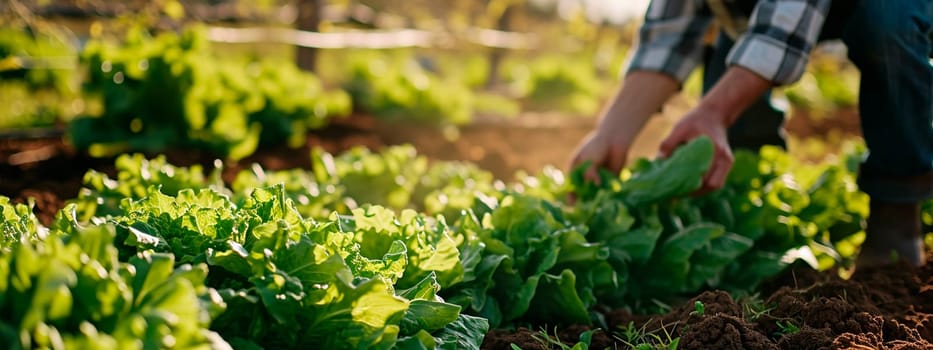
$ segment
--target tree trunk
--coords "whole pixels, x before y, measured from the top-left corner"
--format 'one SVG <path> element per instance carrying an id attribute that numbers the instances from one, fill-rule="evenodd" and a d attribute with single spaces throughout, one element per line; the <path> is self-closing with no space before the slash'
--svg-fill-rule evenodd
<path id="1" fill-rule="evenodd" d="M 298 14 L 296 25 L 298 30 L 317 32 L 321 21 L 324 2 L 323 0 L 297 0 Z M 298 67 L 307 71 L 315 71 L 317 49 L 297 46 L 296 62 Z"/>
<path id="2" fill-rule="evenodd" d="M 487 86 L 492 87 L 496 86 L 499 82 L 499 79 L 501 63 L 506 53 L 506 50 L 501 48 L 493 48 L 489 57 L 489 74 L 487 82 Z M 497 22 L 496 29 L 503 31 L 509 31 L 511 28 L 511 18 L 514 11 L 515 13 L 515 5 L 510 3 L 506 8 Z"/>

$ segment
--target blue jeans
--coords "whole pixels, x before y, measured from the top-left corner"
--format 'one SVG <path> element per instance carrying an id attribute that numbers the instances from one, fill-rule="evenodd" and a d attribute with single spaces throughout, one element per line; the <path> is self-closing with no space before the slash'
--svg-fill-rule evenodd
<path id="1" fill-rule="evenodd" d="M 870 153 L 859 173 L 859 187 L 874 199 L 891 202 L 916 202 L 933 198 L 933 67 L 929 59 L 933 49 L 930 36 L 933 25 L 933 0 L 835 0 L 823 29 L 821 40 L 840 39 L 847 45 L 849 58 L 861 72 L 859 108 L 864 139 Z M 781 129 L 785 112 L 772 107 L 769 92 L 745 112 L 729 130 L 730 143 L 735 147 L 756 149 L 765 144 L 784 145 Z M 708 57 L 704 72 L 704 91 L 708 91 L 725 71 L 724 60 L 732 46 L 731 39 L 721 34 L 717 45 Z"/>

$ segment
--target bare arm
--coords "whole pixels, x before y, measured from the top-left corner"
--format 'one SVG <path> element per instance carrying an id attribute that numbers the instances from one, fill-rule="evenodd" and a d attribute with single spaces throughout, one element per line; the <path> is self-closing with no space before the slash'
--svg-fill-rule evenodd
<path id="1" fill-rule="evenodd" d="M 630 141 L 635 138 L 647 121 L 654 113 L 658 112 L 668 99 L 680 90 L 680 84 L 668 75 L 655 72 L 643 71 L 637 71 L 629 74 L 624 81 L 624 85 L 613 100 L 601 114 L 597 131 L 625 139 Z"/>
<path id="2" fill-rule="evenodd" d="M 652 0 L 646 12 L 644 21 L 639 31 L 638 44 L 630 59 L 628 71 L 622 87 L 602 112 L 598 126 L 578 147 L 570 165 L 574 167 L 588 160 L 594 164 L 586 173 L 586 178 L 599 182 L 597 169 L 601 167 L 617 173 L 624 166 L 630 146 L 649 118 L 680 88 L 681 84 L 702 59 L 702 39 L 712 22 L 712 17 L 703 2 L 679 0 Z"/>
<path id="3" fill-rule="evenodd" d="M 679 81 L 665 74 L 647 71 L 635 71 L 627 75 L 621 88 L 600 115 L 597 127 L 578 147 L 571 162 L 571 169 L 587 161 L 592 161 L 592 165 L 585 175 L 590 180 L 599 181 L 598 168 L 602 167 L 618 173 L 625 164 L 629 148 L 650 117 L 661 108 L 666 101 L 680 89 Z"/>

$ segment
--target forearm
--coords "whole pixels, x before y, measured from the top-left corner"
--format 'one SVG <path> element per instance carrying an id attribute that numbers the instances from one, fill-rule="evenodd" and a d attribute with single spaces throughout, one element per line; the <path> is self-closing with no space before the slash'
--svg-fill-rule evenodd
<path id="1" fill-rule="evenodd" d="M 720 119 L 722 125 L 728 126 L 734 123 L 737 118 L 769 89 L 773 87 L 773 83 L 748 69 L 740 66 L 732 66 L 704 97 L 699 102 L 698 109 L 709 111 Z"/>
<path id="2" fill-rule="evenodd" d="M 598 129 L 602 132 L 615 134 L 629 140 L 634 139 L 651 116 L 658 111 L 669 98 L 679 91 L 680 87 L 679 82 L 669 75 L 648 71 L 633 71 L 626 75 L 622 87 L 601 114 Z"/>

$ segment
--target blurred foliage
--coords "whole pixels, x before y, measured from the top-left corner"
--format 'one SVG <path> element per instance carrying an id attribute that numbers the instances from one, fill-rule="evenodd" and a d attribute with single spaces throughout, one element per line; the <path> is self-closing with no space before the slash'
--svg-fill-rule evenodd
<path id="1" fill-rule="evenodd" d="M 69 44 L 60 35 L 47 31 L 39 31 L 33 27 L 9 27 L 0 29 L 0 78 L 4 81 L 15 80 L 26 82 L 31 89 L 40 89 L 49 88 L 64 92 L 74 91 L 71 81 L 72 72 L 66 69 L 59 69 L 49 60 L 73 57 L 75 53 Z"/>
<path id="2" fill-rule="evenodd" d="M 597 112 L 603 101 L 610 82 L 599 78 L 591 59 L 592 55 L 541 55 L 528 60 L 516 58 L 508 61 L 506 66 L 505 73 L 513 91 L 518 96 L 522 98 L 525 108 L 531 110 L 559 111 L 579 115 L 591 116 Z"/>
<path id="3" fill-rule="evenodd" d="M 85 102 L 78 97 L 71 95 L 64 95 L 53 90 L 45 89 L 30 89 L 27 83 L 16 81 L 2 81 L 0 85 L 0 130 L 7 129 L 20 129 L 53 126 L 58 122 L 70 119 L 85 109 Z"/>
<path id="4" fill-rule="evenodd" d="M 391 120 L 460 125 L 473 121 L 476 116 L 515 116 L 524 111 L 551 112 L 576 116 L 595 116 L 623 72 L 638 23 L 622 25 L 596 21 L 582 4 L 559 6 L 556 1 L 496 0 L 403 1 L 367 0 L 323 1 L 327 8 L 321 28 L 322 32 L 361 29 L 415 28 L 462 37 L 474 35 L 477 28 L 532 33 L 540 40 L 532 49 L 498 50 L 473 44 L 468 40 L 441 41 L 436 47 L 376 51 L 349 49 L 321 51 L 316 77 L 308 77 L 281 60 L 293 58 L 293 46 L 271 42 L 209 45 L 202 43 L 173 54 L 156 53 L 159 44 L 137 44 L 130 40 L 101 51 L 98 42 L 109 35 L 121 37 L 141 26 L 155 32 L 179 32 L 184 25 L 202 18 L 206 7 L 228 15 L 233 26 L 267 24 L 275 26 L 290 25 L 287 13 L 294 10 L 296 0 L 173 0 L 109 2 L 101 0 L 51 0 L 32 3 L 33 7 L 61 3 L 97 8 L 125 9 L 112 19 L 93 18 L 76 26 L 93 40 L 86 47 L 99 53 L 84 53 L 84 65 L 96 54 L 101 59 L 97 67 L 79 67 L 86 77 L 71 70 L 30 70 L 31 80 L 9 84 L 6 75 L 14 72 L 0 69 L 0 128 L 47 125 L 80 113 L 92 116 L 121 115 L 101 128 L 104 118 L 83 118 L 73 130 L 73 142 L 104 155 L 127 150 L 153 151 L 169 145 L 183 145 L 236 158 L 252 152 L 260 143 L 286 140 L 293 145 L 301 144 L 306 131 L 327 123 L 318 117 L 349 109 L 347 94 L 322 103 L 314 96 L 326 86 L 343 87 L 350 92 L 354 108 Z M 838 56 L 817 52 L 803 80 L 783 91 L 794 107 L 809 110 L 815 119 L 856 103 L 858 73 Z M 86 99 L 66 98 L 33 88 L 38 84 L 48 88 L 62 85 L 60 75 L 88 79 Z M 170 74 L 158 77 L 147 71 L 137 78 L 131 60 L 146 58 L 150 68 L 154 58 L 163 59 Z M 65 43 L 35 40 L 33 51 L 43 52 L 60 46 L 75 52 Z M 683 87 L 686 92 L 699 97 L 700 82 L 698 73 Z M 125 71 L 102 72 L 103 61 L 126 64 Z M 143 88 L 139 82 L 162 78 L 165 89 Z M 24 41 L 0 31 L 0 44 Z M 273 102 L 258 110 L 261 98 Z M 303 100 L 294 91 L 310 91 Z M 256 57 L 276 57 L 260 64 Z M 118 76 L 125 80 L 121 85 L 113 82 Z M 498 66 L 491 57 L 502 57 Z M 235 119 L 235 127 L 223 127 Z M 186 68 L 194 73 L 176 73 Z M 0 66 L 13 61 L 0 60 Z M 36 118 L 21 118 L 26 113 Z"/>
<path id="5" fill-rule="evenodd" d="M 474 27 L 539 33 L 541 38 L 558 37 L 563 44 L 533 53 L 524 56 L 549 56 L 530 60 L 512 58 L 511 72 L 492 68 L 489 59 L 490 50 L 478 47 L 458 47 L 451 50 L 424 50 L 412 57 L 400 57 L 391 52 L 369 53 L 336 64 L 351 67 L 349 74 L 340 66 L 341 76 L 328 82 L 338 81 L 353 90 L 357 107 L 388 118 L 438 121 L 449 124 L 464 124 L 475 114 L 516 115 L 523 109 L 568 111 L 575 114 L 591 114 L 601 102 L 593 93 L 599 89 L 594 75 L 617 70 L 620 65 L 619 55 L 608 54 L 604 48 L 626 46 L 618 28 L 610 29 L 605 25 L 586 22 L 582 6 L 558 17 L 557 5 L 516 0 L 467 1 L 457 0 L 442 3 L 419 0 L 402 3 L 382 1 L 344 1 L 324 1 L 327 11 L 321 28 L 326 31 L 356 21 L 368 21 L 374 26 L 436 29 L 462 35 Z M 33 4 L 34 8 L 54 4 L 65 4 L 87 9 L 89 15 L 102 8 L 120 11 L 115 19 L 90 23 L 91 38 L 103 35 L 130 32 L 136 27 L 171 29 L 198 17 L 194 10 L 212 6 L 235 15 L 299 5 L 298 1 L 270 0 L 256 2 L 212 0 L 187 0 L 129 1 L 116 4 L 90 1 L 49 1 Z M 582 43 L 586 47 L 598 46 L 593 57 L 568 57 L 570 64 L 564 64 L 546 52 L 566 50 Z M 511 87 L 505 94 L 498 88 L 488 91 L 490 75 L 495 79 L 505 77 Z"/>
<path id="6" fill-rule="evenodd" d="M 84 104 L 78 99 L 76 77 L 73 70 L 75 51 L 67 41 L 64 34 L 49 27 L 18 25 L 11 25 L 0 29 L 0 129 L 42 126 L 49 126 L 62 119 L 69 119 L 82 111 Z"/>
<path id="7" fill-rule="evenodd" d="M 488 59 L 481 54 L 455 54 L 406 50 L 377 51 L 367 50 L 354 50 L 340 53 L 324 53 L 322 61 L 322 77 L 332 76 L 351 93 L 356 108 L 386 119 L 407 120 L 458 125 L 469 123 L 476 114 L 513 116 L 522 111 L 547 111 L 586 116 L 593 116 L 607 97 L 607 92 L 616 82 L 615 76 L 603 73 L 594 62 L 594 54 L 556 54 L 514 55 L 506 56 L 494 84 L 489 81 L 491 69 Z"/>
<path id="8" fill-rule="evenodd" d="M 859 80 L 860 75 L 857 69 L 849 62 L 838 55 L 817 51 L 811 59 L 807 71 L 797 83 L 791 85 L 783 90 L 785 96 L 793 107 L 809 111 L 811 118 L 819 119 L 826 116 L 834 110 L 855 107 L 858 102 Z"/>
<path id="9" fill-rule="evenodd" d="M 356 107 L 384 118 L 423 121 L 436 121 L 449 124 L 464 124 L 470 121 L 473 114 L 473 92 L 464 82 L 451 78 L 445 78 L 430 69 L 429 62 L 410 56 L 375 51 L 361 52 L 349 57 L 346 65 L 349 69 L 344 86 L 351 95 Z"/>
<path id="10" fill-rule="evenodd" d="M 325 126 L 328 118 L 349 113 L 349 97 L 341 91 L 325 91 L 321 82 L 312 74 L 300 71 L 292 64 L 278 60 L 248 61 L 221 58 L 213 55 L 202 31 L 192 27 L 181 34 L 165 33 L 152 38 L 145 30 L 131 31 L 121 45 L 99 39 L 89 42 L 81 56 L 88 72 L 84 87 L 86 93 L 100 96 L 103 102 L 102 115 L 79 118 L 70 124 L 69 139 L 78 148 L 97 156 L 110 155 L 128 151 L 158 151 L 170 148 L 187 148 L 204 150 L 233 159 L 240 159 L 252 153 L 260 143 L 276 144 L 287 141 L 292 147 L 303 144 L 306 130 Z"/>

